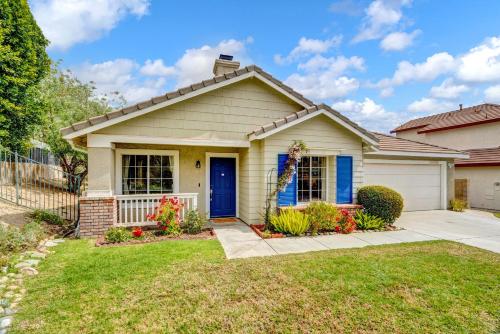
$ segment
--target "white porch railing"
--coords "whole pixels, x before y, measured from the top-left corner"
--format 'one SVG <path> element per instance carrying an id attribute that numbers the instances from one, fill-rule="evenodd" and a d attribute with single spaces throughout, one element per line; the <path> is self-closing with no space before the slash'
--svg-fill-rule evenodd
<path id="1" fill-rule="evenodd" d="M 118 226 L 141 226 L 154 225 L 155 223 L 147 220 L 146 215 L 154 213 L 154 209 L 158 206 L 160 201 L 163 196 L 167 198 L 177 197 L 179 201 L 183 205 L 180 211 L 180 219 L 183 220 L 185 214 L 190 210 L 196 210 L 198 193 L 178 193 L 174 194 L 165 194 L 143 195 L 120 195 L 116 197 L 118 202 Z"/>

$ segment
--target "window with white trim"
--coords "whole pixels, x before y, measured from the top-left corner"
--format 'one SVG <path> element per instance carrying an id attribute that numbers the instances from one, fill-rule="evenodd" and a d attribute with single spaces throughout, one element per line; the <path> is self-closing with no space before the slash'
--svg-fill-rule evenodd
<path id="1" fill-rule="evenodd" d="M 124 154 L 122 157 L 122 194 L 126 195 L 131 194 L 173 193 L 174 189 L 174 157 L 173 155 L 134 155 Z"/>
<path id="2" fill-rule="evenodd" d="M 327 158 L 318 156 L 303 156 L 298 164 L 297 175 L 298 186 L 297 189 L 297 194 L 298 202 L 308 202 L 313 201 L 326 200 L 327 176 Z"/>

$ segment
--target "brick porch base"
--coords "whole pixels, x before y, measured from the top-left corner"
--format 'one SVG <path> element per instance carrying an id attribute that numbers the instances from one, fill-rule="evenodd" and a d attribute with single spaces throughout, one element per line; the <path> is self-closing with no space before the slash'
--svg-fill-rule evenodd
<path id="1" fill-rule="evenodd" d="M 82 197 L 80 200 L 80 236 L 84 238 L 98 237 L 104 235 L 105 232 L 117 222 L 118 216 L 118 204 L 115 197 Z"/>

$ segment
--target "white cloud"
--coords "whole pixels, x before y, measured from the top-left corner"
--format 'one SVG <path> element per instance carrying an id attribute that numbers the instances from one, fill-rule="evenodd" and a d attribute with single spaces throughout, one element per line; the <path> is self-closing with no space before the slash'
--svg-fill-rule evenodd
<path id="1" fill-rule="evenodd" d="M 214 46 L 205 45 L 200 48 L 187 49 L 184 54 L 174 65 L 176 73 L 177 87 L 187 86 L 191 84 L 213 76 L 212 72 L 214 61 L 221 53 L 226 54 L 233 55 L 235 60 L 238 60 L 243 65 L 250 62 L 250 60 L 247 56 L 246 51 L 246 44 L 252 43 L 253 39 L 248 39 L 244 41 L 240 41 L 232 39 L 228 40 L 224 40 Z"/>
<path id="2" fill-rule="evenodd" d="M 293 74 L 286 79 L 285 83 L 305 95 L 313 99 L 322 99 L 337 98 L 345 96 L 359 88 L 359 82 L 357 79 L 344 76 L 336 78 L 335 76 L 331 76 L 326 72 L 323 74 L 317 75 L 316 73 L 307 75 Z"/>
<path id="3" fill-rule="evenodd" d="M 364 59 L 357 56 L 353 56 L 349 58 L 343 57 L 345 56 L 331 57 L 327 58 L 320 55 L 316 55 L 308 60 L 307 62 L 298 64 L 298 68 L 305 71 L 310 72 L 318 71 L 326 69 L 336 75 L 340 74 L 344 72 L 349 69 L 361 70 L 365 69 L 364 63 Z"/>
<path id="4" fill-rule="evenodd" d="M 231 39 L 222 41 L 214 46 L 205 45 L 199 48 L 188 49 L 172 66 L 165 65 L 163 59 L 147 60 L 142 66 L 132 59 L 117 59 L 95 64 L 87 62 L 73 68 L 73 71 L 82 82 L 92 82 L 97 89 L 97 93 L 101 95 L 108 94 L 112 92 L 119 92 L 124 96 L 128 103 L 133 103 L 148 99 L 165 93 L 167 80 L 171 80 L 176 88 L 183 87 L 213 76 L 212 70 L 215 59 L 222 53 L 234 55 L 235 59 L 245 63 L 250 62 L 246 56 L 245 45 L 252 40 L 239 41 Z"/>
<path id="5" fill-rule="evenodd" d="M 420 30 L 415 30 L 411 33 L 401 32 L 394 32 L 387 35 L 380 43 L 381 48 L 387 51 L 400 51 L 412 45 L 414 40 L 421 32 Z"/>
<path id="6" fill-rule="evenodd" d="M 73 69 L 74 74 L 83 82 L 90 82 L 96 87 L 96 91 L 99 96 L 109 95 L 111 93 L 118 92 L 123 95 L 128 103 L 133 103 L 152 98 L 162 93 L 166 82 L 164 78 L 160 78 L 153 80 L 143 80 L 135 74 L 139 66 L 135 61 L 128 59 L 117 59 L 113 60 L 94 64 L 88 62 L 74 68 Z"/>
<path id="7" fill-rule="evenodd" d="M 463 93 L 469 91 L 469 87 L 463 84 L 456 84 L 453 79 L 449 78 L 442 82 L 440 86 L 433 86 L 430 91 L 431 97 L 436 98 L 451 99 L 455 99 L 459 97 Z"/>
<path id="8" fill-rule="evenodd" d="M 493 103 L 500 103 L 500 85 L 496 85 L 490 87 L 485 90 L 485 94 L 486 102 Z"/>
<path id="9" fill-rule="evenodd" d="M 320 55 L 316 55 L 304 63 L 299 64 L 297 67 L 305 73 L 295 73 L 289 76 L 284 82 L 303 94 L 313 99 L 326 99 L 343 97 L 359 88 L 359 82 L 357 79 L 348 77 L 344 75 L 345 72 L 351 70 L 361 71 L 365 69 L 363 58 L 355 56 L 348 58 L 342 56 L 326 58 Z"/>
<path id="10" fill-rule="evenodd" d="M 51 41 L 50 48 L 65 50 L 78 43 L 94 41 L 98 39 L 104 34 L 115 28 L 119 21 L 128 15 L 133 15 L 137 17 L 141 17 L 147 13 L 149 8 L 149 0 L 88 0 L 84 1 L 74 0 L 30 0 L 33 14 L 45 35 Z"/>
<path id="11" fill-rule="evenodd" d="M 175 68 L 171 66 L 165 66 L 162 59 L 157 59 L 153 61 L 149 59 L 145 61 L 145 64 L 140 68 L 140 73 L 146 76 L 170 76 L 175 74 L 176 72 Z"/>
<path id="12" fill-rule="evenodd" d="M 360 3 L 353 0 L 339 0 L 331 4 L 329 8 L 331 12 L 340 14 L 344 14 L 352 16 L 356 16 L 364 14 L 363 13 L 363 8 L 361 4 Z"/>
<path id="13" fill-rule="evenodd" d="M 332 105 L 333 108 L 343 113 L 348 117 L 362 126 L 370 130 L 375 131 L 386 132 L 395 127 L 400 123 L 400 117 L 395 113 L 386 111 L 384 107 L 376 103 L 369 98 L 365 98 L 362 102 L 347 99 L 347 100 L 337 102 Z"/>
<path id="14" fill-rule="evenodd" d="M 500 36 L 498 37 L 491 37 L 485 40 L 485 42 L 473 48 L 468 52 L 460 57 L 458 70 L 456 75 L 460 79 L 467 82 L 472 82 L 476 83 L 498 81 L 500 80 Z"/>
<path id="15" fill-rule="evenodd" d="M 413 64 L 407 61 L 400 62 L 392 78 L 387 78 L 383 79 L 376 85 L 380 88 L 386 88 L 404 84 L 405 83 L 411 81 L 431 81 L 443 74 L 454 71 L 456 67 L 456 61 L 451 55 L 445 52 L 441 52 L 428 57 L 425 62 Z"/>
<path id="16" fill-rule="evenodd" d="M 453 109 L 455 105 L 453 103 L 446 101 L 441 101 L 431 98 L 423 98 L 413 102 L 408 106 L 407 110 L 414 113 L 431 114 L 436 114 L 441 112 L 445 112 Z"/>
<path id="17" fill-rule="evenodd" d="M 338 35 L 328 39 L 324 40 L 316 39 L 310 39 L 303 37 L 301 37 L 297 45 L 288 55 L 284 57 L 278 54 L 274 56 L 274 59 L 277 64 L 286 64 L 294 61 L 304 56 L 314 54 L 318 54 L 325 53 L 333 47 L 339 46 L 342 40 L 342 36 Z"/>
<path id="18" fill-rule="evenodd" d="M 374 0 L 365 10 L 365 16 L 359 32 L 353 39 L 352 42 L 356 43 L 368 40 L 379 39 L 399 23 L 403 16 L 402 11 L 402 6 L 408 6 L 411 4 L 411 0 Z"/>

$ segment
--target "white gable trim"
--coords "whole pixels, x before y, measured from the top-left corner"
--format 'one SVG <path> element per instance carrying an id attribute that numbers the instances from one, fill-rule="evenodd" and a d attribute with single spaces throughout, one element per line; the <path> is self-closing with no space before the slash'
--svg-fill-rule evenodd
<path id="1" fill-rule="evenodd" d="M 364 154 L 368 156 L 390 156 L 399 157 L 397 156 L 404 157 L 422 157 L 433 158 L 454 159 L 465 159 L 469 158 L 469 154 L 459 153 L 455 153 L 423 152 L 401 151 L 387 151 L 381 150 L 374 152 L 365 152 Z"/>
<path id="2" fill-rule="evenodd" d="M 363 139 L 363 140 L 372 145 L 378 146 L 378 142 L 377 142 L 349 124 L 340 118 L 329 112 L 323 109 L 321 109 L 303 117 L 296 119 L 277 128 L 270 130 L 258 135 L 252 134 L 249 136 L 249 140 L 252 141 L 258 139 L 262 139 L 284 130 L 308 120 L 312 118 L 320 115 L 324 115 L 328 117 L 337 123 L 355 134 Z"/>
<path id="3" fill-rule="evenodd" d="M 252 71 L 218 83 L 193 91 L 172 99 L 150 106 L 141 110 L 135 111 L 125 115 L 117 117 L 71 133 L 62 137 L 67 140 L 68 140 L 96 131 L 122 122 L 148 113 L 180 102 L 217 89 L 224 87 L 249 78 L 257 78 L 272 88 L 291 99 L 305 108 L 310 107 L 311 106 L 299 99 L 263 76 L 254 71 Z"/>
<path id="4" fill-rule="evenodd" d="M 88 134 L 87 137 L 87 147 L 103 147 L 108 148 L 113 147 L 115 143 L 144 144 L 174 145 L 222 147 L 250 147 L 250 142 L 247 140 L 229 140 L 207 139 L 187 139 L 179 138 L 159 137 L 143 136 L 121 135 Z"/>

